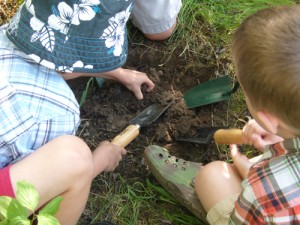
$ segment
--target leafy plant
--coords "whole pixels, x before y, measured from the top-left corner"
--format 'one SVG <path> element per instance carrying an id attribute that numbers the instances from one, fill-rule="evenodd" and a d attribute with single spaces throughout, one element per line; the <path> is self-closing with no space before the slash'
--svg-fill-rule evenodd
<path id="1" fill-rule="evenodd" d="M 80 105 L 80 108 L 84 103 L 88 94 L 88 92 L 90 88 L 90 85 L 91 87 L 94 83 L 94 77 L 91 77 L 88 81 L 85 89 L 81 97 L 79 105 Z"/>
<path id="2" fill-rule="evenodd" d="M 54 216 L 57 211 L 62 200 L 62 197 L 59 196 L 53 199 L 48 203 L 40 210 L 37 210 L 37 208 L 40 198 L 38 193 L 35 187 L 31 184 L 26 181 L 19 181 L 17 184 L 16 198 L 12 198 L 7 196 L 0 196 L 0 225 L 31 225 L 36 220 L 38 225 L 59 225 L 59 222 Z M 28 215 L 32 215 L 29 219 Z"/>

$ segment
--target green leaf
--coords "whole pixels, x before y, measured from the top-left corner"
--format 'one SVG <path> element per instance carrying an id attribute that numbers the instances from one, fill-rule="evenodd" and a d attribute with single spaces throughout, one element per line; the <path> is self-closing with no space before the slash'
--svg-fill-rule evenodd
<path id="1" fill-rule="evenodd" d="M 30 225 L 31 223 L 31 221 L 26 217 L 22 216 L 18 216 L 18 217 L 13 218 L 10 223 L 10 225 Z"/>
<path id="2" fill-rule="evenodd" d="M 6 219 L 2 221 L 1 220 L 0 225 L 9 225 L 9 220 Z"/>
<path id="3" fill-rule="evenodd" d="M 12 200 L 12 198 L 7 196 L 0 196 L 0 219 L 1 221 L 7 218 L 7 211 L 8 207 L 10 204 Z"/>
<path id="4" fill-rule="evenodd" d="M 175 202 L 175 204 L 180 203 L 167 191 L 163 187 L 156 185 L 152 184 L 147 178 L 146 182 L 148 186 L 149 187 L 154 190 L 160 194 L 161 194 L 161 198 L 160 199 L 165 201 L 168 200 L 167 202 L 174 204 Z"/>
<path id="5" fill-rule="evenodd" d="M 61 196 L 59 196 L 53 199 L 45 206 L 39 211 L 39 215 L 44 214 L 55 215 L 59 208 L 60 204 L 63 199 Z"/>
<path id="6" fill-rule="evenodd" d="M 22 205 L 33 212 L 36 208 L 39 202 L 39 195 L 35 187 L 31 184 L 26 181 L 20 181 L 17 183 L 17 187 L 16 198 L 20 203 Z"/>
<path id="7" fill-rule="evenodd" d="M 60 225 L 59 221 L 54 217 L 50 215 L 40 214 L 42 215 L 37 215 L 38 221 L 38 225 Z"/>
<path id="8" fill-rule="evenodd" d="M 21 216 L 27 217 L 28 215 L 26 208 L 19 203 L 16 199 L 12 199 L 11 203 L 10 204 L 7 209 L 7 217 L 10 221 L 11 220 L 16 217 Z"/>
<path id="9" fill-rule="evenodd" d="M 90 85 L 93 85 L 94 79 L 94 77 L 91 77 L 88 81 L 85 89 L 81 97 L 79 105 L 80 105 L 80 107 L 82 106 L 86 99 L 89 89 Z"/>

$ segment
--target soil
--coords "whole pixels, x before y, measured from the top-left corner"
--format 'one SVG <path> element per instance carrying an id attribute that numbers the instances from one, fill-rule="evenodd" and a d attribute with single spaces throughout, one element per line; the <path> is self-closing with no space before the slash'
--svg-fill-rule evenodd
<path id="1" fill-rule="evenodd" d="M 89 88 L 85 101 L 81 108 L 81 114 L 82 122 L 79 128 L 77 135 L 83 138 L 93 150 L 102 140 L 111 140 L 123 130 L 135 116 L 154 103 L 164 105 L 168 102 L 173 101 L 170 106 L 158 119 L 149 125 L 141 128 L 139 136 L 126 147 L 128 152 L 114 173 L 119 174 L 130 183 L 138 180 L 145 183 L 146 178 L 152 178 L 153 183 L 155 181 L 143 160 L 143 153 L 145 148 L 150 145 L 158 145 L 168 149 L 171 155 L 190 161 L 201 162 L 205 164 L 215 160 L 228 160 L 226 151 L 220 151 L 219 147 L 212 141 L 206 144 L 197 144 L 177 141 L 176 136 L 194 137 L 197 133 L 197 128 L 215 126 L 242 126 L 238 121 L 248 113 L 243 109 L 239 115 L 232 111 L 228 102 L 220 102 L 191 109 L 188 109 L 183 99 L 184 92 L 200 83 L 213 79 L 230 71 L 231 62 L 224 55 L 228 50 L 218 47 L 214 47 L 202 40 L 194 44 L 203 48 L 196 52 L 190 52 L 189 46 L 184 46 L 170 49 L 167 42 L 152 42 L 146 39 L 139 40 L 143 36 L 139 33 L 130 37 L 128 60 L 125 67 L 133 69 L 147 73 L 149 77 L 156 85 L 153 91 L 149 93 L 144 92 L 144 99 L 139 101 L 133 95 L 130 91 L 117 82 L 106 80 L 103 87 L 99 88 L 95 83 Z M 90 78 L 78 78 L 68 82 L 79 102 Z M 78 224 L 88 225 L 94 219 L 98 209 L 91 209 L 87 206 Z M 8 20 L 19 5 L 0 4 L 6 11 L 0 15 L 0 25 Z M 97 185 L 97 178 L 93 183 L 91 192 L 105 195 L 105 190 L 101 192 Z M 193 215 L 183 207 L 187 214 Z M 204 30 L 198 32 L 210 32 Z M 144 216 L 150 216 L 146 212 Z"/>
<path id="2" fill-rule="evenodd" d="M 200 83 L 216 78 L 217 75 L 222 73 L 220 63 L 226 66 L 229 61 L 225 60 L 216 62 L 216 53 L 204 45 L 202 54 L 196 55 L 183 53 L 182 48 L 175 49 L 170 53 L 167 42 L 152 42 L 144 39 L 138 43 L 130 42 L 128 61 L 124 67 L 141 71 L 147 73 L 149 77 L 156 85 L 153 91 L 149 93 L 144 92 L 144 100 L 137 100 L 132 93 L 120 84 L 114 81 L 106 80 L 101 88 L 94 84 L 90 87 L 81 111 L 82 124 L 77 134 L 84 139 L 93 150 L 101 140 L 111 140 L 123 130 L 135 116 L 154 103 L 165 106 L 169 101 L 173 101 L 168 109 L 155 121 L 148 125 L 141 128 L 139 136 L 126 147 L 128 153 L 116 170 L 124 179 L 139 179 L 144 182 L 149 173 L 143 159 L 143 153 L 145 148 L 150 145 L 159 145 L 169 150 L 170 154 L 186 160 L 206 163 L 216 160 L 225 160 L 227 156 L 219 151 L 217 145 L 212 141 L 206 144 L 198 144 L 176 141 L 177 136 L 194 137 L 197 133 L 197 128 L 202 127 L 221 126 L 228 126 L 238 118 L 230 111 L 228 102 L 224 101 L 191 109 L 188 109 L 183 98 L 184 93 L 189 89 Z M 80 100 L 89 78 L 79 78 L 68 82 L 75 93 L 76 97 Z M 85 213 L 83 217 L 84 221 L 92 221 L 90 213 Z"/>
<path id="3" fill-rule="evenodd" d="M 228 126 L 228 102 L 220 102 L 191 109 L 188 108 L 183 98 L 185 92 L 196 85 L 215 78 L 216 66 L 210 63 L 206 63 L 202 61 L 194 62 L 195 58 L 190 59 L 184 56 L 180 57 L 181 50 L 177 49 L 171 55 L 167 50 L 167 44 L 164 42 L 152 42 L 145 39 L 143 45 L 130 43 L 128 60 L 124 68 L 129 68 L 147 73 L 149 77 L 156 85 L 152 92 L 143 92 L 144 96 L 144 100 L 137 100 L 132 93 L 119 83 L 107 79 L 100 89 L 96 83 L 90 87 L 84 103 L 81 108 L 81 113 L 82 123 L 80 127 L 78 135 L 84 138 L 91 147 L 95 147 L 101 140 L 111 140 L 123 130 L 128 125 L 130 120 L 134 118 L 146 108 L 156 102 L 159 106 L 165 106 L 171 101 L 173 102 L 163 114 L 150 124 L 141 128 L 139 136 L 126 147 L 128 151 L 127 158 L 132 158 L 135 162 L 133 165 L 126 163 L 131 176 L 135 170 L 139 169 L 135 163 L 140 164 L 142 157 L 144 148 L 153 144 L 159 145 L 164 147 L 177 156 L 185 158 L 187 160 L 197 159 L 200 154 L 204 163 L 217 159 L 221 159 L 219 155 L 215 155 L 214 150 L 216 146 L 212 143 L 201 145 L 190 143 L 177 141 L 176 137 L 180 136 L 189 137 L 194 137 L 197 133 L 197 128 L 201 127 L 222 126 Z M 69 83 L 79 102 L 86 87 L 89 78 L 81 78 L 69 81 Z M 127 173 L 125 170 L 121 173 Z"/>

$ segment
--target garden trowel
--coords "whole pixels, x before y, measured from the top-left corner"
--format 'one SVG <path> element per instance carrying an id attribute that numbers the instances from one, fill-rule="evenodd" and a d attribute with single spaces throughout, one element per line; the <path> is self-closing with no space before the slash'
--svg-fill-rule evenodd
<path id="1" fill-rule="evenodd" d="M 210 80 L 195 86 L 187 91 L 184 95 L 183 97 L 188 108 L 193 108 L 221 101 L 228 100 L 229 100 L 232 93 L 236 92 L 239 86 L 239 84 L 237 81 L 233 87 L 232 88 L 231 81 L 231 80 L 229 76 L 224 76 L 211 80 Z"/>
<path id="2" fill-rule="evenodd" d="M 129 121 L 129 125 L 119 134 L 111 141 L 114 144 L 123 147 L 127 146 L 127 145 L 139 135 L 141 127 L 150 125 L 153 122 L 173 103 L 171 102 L 165 105 L 161 105 L 156 103 L 151 105 L 144 110 L 133 119 Z"/>
<path id="3" fill-rule="evenodd" d="M 211 142 L 214 139 L 217 144 L 242 144 L 244 143 L 242 134 L 242 130 L 234 128 L 226 129 L 219 127 L 204 127 L 202 128 L 198 128 L 196 132 L 196 136 L 192 137 L 188 137 L 178 136 L 178 135 L 174 138 L 178 141 L 182 141 L 200 144 L 207 144 Z"/>

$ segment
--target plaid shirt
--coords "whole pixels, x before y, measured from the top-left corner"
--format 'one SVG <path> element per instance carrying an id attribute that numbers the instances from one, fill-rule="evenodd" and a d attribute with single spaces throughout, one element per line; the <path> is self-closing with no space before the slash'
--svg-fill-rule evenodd
<path id="1" fill-rule="evenodd" d="M 48 69 L 33 62 L 23 53 L 15 48 L 15 46 L 6 38 L 5 31 L 5 27 L 0 27 L 0 132 L 0 169 L 23 158 L 56 137 L 66 134 L 74 134 L 79 124 L 79 109 L 78 104 L 72 91 L 62 77 L 53 70 Z"/>
<path id="2" fill-rule="evenodd" d="M 272 224 L 279 224 L 283 225 L 300 224 L 300 156 L 299 152 L 300 148 L 300 138 L 293 138 L 270 146 L 266 149 L 261 160 L 251 168 L 247 177 L 242 183 L 243 190 L 236 203 L 235 204 L 235 208 L 231 216 L 229 224 L 249 224 L 253 225 Z"/>

